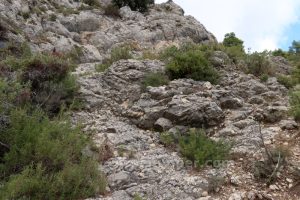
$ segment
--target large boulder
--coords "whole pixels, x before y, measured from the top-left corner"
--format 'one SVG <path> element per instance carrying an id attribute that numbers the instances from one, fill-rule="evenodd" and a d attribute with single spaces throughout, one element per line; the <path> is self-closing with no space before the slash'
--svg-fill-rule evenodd
<path id="1" fill-rule="evenodd" d="M 224 115 L 222 109 L 218 106 L 216 102 L 211 101 L 211 99 L 207 98 L 200 97 L 194 94 L 186 96 L 187 95 L 177 95 L 173 97 L 171 102 L 168 103 L 168 108 L 165 113 L 165 117 L 177 124 L 193 126 L 195 127 L 212 126 L 218 125 L 220 123 L 224 120 Z"/>

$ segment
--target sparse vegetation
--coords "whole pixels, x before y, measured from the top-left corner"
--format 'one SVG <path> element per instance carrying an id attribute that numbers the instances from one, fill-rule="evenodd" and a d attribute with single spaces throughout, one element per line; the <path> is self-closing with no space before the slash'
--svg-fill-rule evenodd
<path id="1" fill-rule="evenodd" d="M 102 64 L 100 64 L 95 67 L 98 72 L 103 72 L 110 66 L 115 62 L 124 59 L 131 59 L 132 57 L 131 53 L 130 52 L 131 48 L 127 46 L 122 46 L 124 47 L 117 47 L 112 49 L 111 51 L 111 55 L 109 59 L 105 59 Z"/>
<path id="2" fill-rule="evenodd" d="M 149 86 L 156 87 L 164 85 L 167 85 L 169 83 L 169 79 L 168 78 L 165 74 L 161 73 L 151 73 L 147 74 L 142 83 L 144 89 L 145 88 Z"/>
<path id="3" fill-rule="evenodd" d="M 217 175 L 210 175 L 212 176 L 208 177 L 208 192 L 213 193 L 217 192 L 225 182 L 225 178 Z"/>
<path id="4" fill-rule="evenodd" d="M 261 130 L 260 123 L 259 126 L 259 133 L 261 141 L 261 142 L 264 152 L 263 151 L 264 159 L 261 161 L 257 161 L 254 165 L 254 174 L 256 178 L 263 180 L 268 184 L 269 184 L 276 180 L 277 178 L 277 173 L 285 166 L 287 157 L 288 157 L 290 153 L 289 153 L 288 149 L 280 146 L 274 148 L 268 147 L 265 144 L 263 136 Z"/>

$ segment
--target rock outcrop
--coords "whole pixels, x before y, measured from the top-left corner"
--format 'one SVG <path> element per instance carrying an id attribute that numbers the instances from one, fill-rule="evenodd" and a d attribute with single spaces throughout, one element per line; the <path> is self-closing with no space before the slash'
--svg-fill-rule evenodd
<path id="1" fill-rule="evenodd" d="M 108 179 L 108 195 L 95 197 L 94 199 L 112 200 L 131 199 L 137 194 L 146 199 L 184 199 L 188 200 L 203 199 L 253 199 L 268 196 L 260 194 L 270 190 L 257 185 L 249 169 L 249 164 L 261 159 L 261 136 L 267 145 L 275 144 L 288 145 L 284 141 L 292 138 L 300 125 L 288 116 L 289 103 L 287 95 L 289 91 L 277 82 L 276 78 L 270 77 L 265 83 L 252 75 L 241 72 L 230 60 L 226 53 L 219 51 L 213 52 L 210 60 L 220 72 L 222 78 L 219 85 L 188 79 L 173 80 L 168 85 L 143 88 L 142 83 L 147 74 L 157 72 L 165 74 L 165 64 L 157 60 L 121 60 L 114 63 L 104 72 L 96 72 L 95 66 L 108 57 L 112 48 L 122 44 L 130 44 L 137 55 L 145 49 L 158 50 L 170 45 L 178 45 L 183 42 L 205 43 L 216 42 L 215 38 L 204 26 L 191 16 L 185 16 L 183 10 L 172 1 L 152 6 L 145 15 L 125 7 L 120 9 L 120 18 L 107 17 L 102 8 L 85 9 L 81 1 L 47 1 L 43 3 L 33 0 L 16 0 L 12 1 L 0 0 L 0 48 L 4 48 L 12 40 L 19 43 L 27 41 L 32 50 L 38 52 L 51 52 L 55 48 L 59 52 L 68 52 L 77 48 L 81 49 L 80 64 L 74 73 L 81 87 L 79 96 L 85 101 L 85 109 L 72 113 L 73 123 L 83 123 L 86 131 L 92 131 L 95 143 L 101 150 L 105 144 L 109 153 L 101 167 Z M 158 131 L 185 134 L 190 128 L 205 128 L 212 139 L 218 140 L 223 139 L 233 142 L 233 155 L 242 155 L 237 159 L 231 159 L 217 169 L 208 167 L 198 172 L 193 171 L 184 161 L 177 152 L 167 149 L 160 143 Z M 290 67 L 282 57 L 272 57 L 270 61 L 279 73 L 286 74 L 290 73 Z M 219 194 L 209 194 L 213 183 L 210 177 L 219 175 L 230 183 L 220 191 L 222 185 L 212 189 Z M 30 16 L 27 20 L 21 15 L 30 12 Z M 109 4 L 109 0 L 103 0 L 104 5 Z M 283 193 L 287 191 L 289 187 L 282 189 Z M 269 193 L 280 195 L 277 191 Z M 66 8 L 62 12 L 59 7 Z"/>

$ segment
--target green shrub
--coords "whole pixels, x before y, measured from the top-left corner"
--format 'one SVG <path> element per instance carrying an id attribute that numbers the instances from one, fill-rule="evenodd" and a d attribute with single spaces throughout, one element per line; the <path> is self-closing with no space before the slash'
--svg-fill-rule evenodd
<path id="1" fill-rule="evenodd" d="M 59 112 L 62 105 L 70 105 L 73 101 L 75 95 L 78 89 L 78 85 L 77 84 L 74 76 L 70 74 L 70 73 L 73 68 L 67 61 L 59 59 L 58 57 L 42 55 L 38 55 L 30 58 L 21 60 L 21 65 L 23 69 L 21 76 L 21 81 L 24 83 L 30 83 L 31 97 L 32 103 L 42 108 L 50 114 L 55 114 Z"/>
<path id="2" fill-rule="evenodd" d="M 172 148 L 176 146 L 176 139 L 172 133 L 166 132 L 162 132 L 161 134 L 160 132 L 159 139 L 160 137 L 160 141 L 165 147 L 169 148 Z"/>
<path id="3" fill-rule="evenodd" d="M 102 174 L 98 170 L 97 164 L 91 158 L 84 155 L 81 151 L 88 145 L 88 139 L 84 137 L 79 128 L 71 128 L 71 125 L 64 119 L 58 118 L 51 121 L 48 118 L 43 112 L 35 110 L 30 112 L 20 109 L 15 109 L 10 113 L 9 120 L 9 127 L 0 132 L 1 142 L 8 145 L 9 149 L 0 160 L 0 174 L 3 186 L 0 188 L 0 192 L 5 199 L 80 199 L 89 197 L 99 193 L 103 193 L 105 189 L 105 181 Z"/>
<path id="4" fill-rule="evenodd" d="M 218 83 L 219 76 L 218 72 L 213 68 L 209 61 L 205 56 L 203 52 L 198 50 L 187 50 L 189 51 L 176 53 L 169 63 L 167 65 L 167 70 L 169 74 L 171 79 L 186 78 L 191 78 L 198 81 L 208 81 L 214 84 Z"/>
<path id="5" fill-rule="evenodd" d="M 293 116 L 294 116 L 295 120 L 300 121 L 300 90 L 299 86 L 295 88 L 290 94 L 290 102 L 291 106 L 290 111 Z"/>
<path id="6" fill-rule="evenodd" d="M 246 62 L 248 73 L 250 73 L 258 77 L 264 74 L 271 75 L 275 74 L 270 63 L 268 59 L 267 60 L 267 56 L 266 52 L 261 53 L 255 52 L 247 56 Z"/>
<path id="7" fill-rule="evenodd" d="M 243 44 L 244 42 L 240 39 L 236 37 L 235 33 L 232 32 L 230 33 L 225 34 L 224 41 L 223 39 L 223 44 L 225 47 L 229 47 L 238 46 L 243 48 Z"/>
<path id="8" fill-rule="evenodd" d="M 119 18 L 121 17 L 120 14 L 119 8 L 115 5 L 111 4 L 109 5 L 107 5 L 104 9 L 104 13 L 107 17 L 108 16 Z"/>
<path id="9" fill-rule="evenodd" d="M 228 144 L 222 141 L 215 141 L 206 136 L 202 130 L 191 130 L 187 135 L 183 136 L 179 139 L 180 152 L 184 158 L 192 162 L 195 167 L 199 168 L 206 164 L 207 165 L 212 165 L 214 166 L 216 161 L 217 162 L 224 161 L 227 157 L 229 153 L 231 146 Z"/>
<path id="10" fill-rule="evenodd" d="M 239 62 L 237 61 L 244 60 L 246 58 L 246 54 L 243 49 L 242 47 L 238 46 L 232 46 L 230 47 L 224 47 L 224 50 L 223 51 L 230 57 L 233 62 L 237 64 Z"/>
<path id="11" fill-rule="evenodd" d="M 124 59 L 131 59 L 132 57 L 131 53 L 130 52 L 131 49 L 127 46 L 122 46 L 124 47 L 117 47 L 112 49 L 111 51 L 111 55 L 109 59 L 105 59 L 102 63 L 103 64 L 100 64 L 95 67 L 97 72 L 103 72 L 110 66 L 115 62 Z"/>
<path id="12" fill-rule="evenodd" d="M 167 85 L 169 83 L 169 79 L 168 78 L 165 74 L 161 73 L 150 73 L 146 75 L 142 83 L 144 89 L 145 88 L 149 86 L 156 87 L 158 87 L 163 85 Z"/>
<path id="13" fill-rule="evenodd" d="M 289 89 L 295 86 L 296 84 L 296 83 L 295 79 L 291 76 L 279 75 L 277 78 L 278 82 L 283 85 L 287 88 Z"/>
<path id="14" fill-rule="evenodd" d="M 25 13 L 21 13 L 21 14 L 24 19 L 28 19 L 30 16 L 30 12 L 23 12 Z"/>
<path id="15" fill-rule="evenodd" d="M 243 60 L 244 59 L 246 54 L 245 53 L 243 44 L 244 42 L 240 39 L 236 37 L 235 33 L 231 32 L 226 34 L 225 35 L 224 39 L 222 43 L 224 46 L 224 50 L 227 54 L 233 61 L 234 63 L 238 63 L 239 60 Z"/>
<path id="16" fill-rule="evenodd" d="M 259 77 L 262 82 L 267 82 L 267 81 L 269 78 L 268 74 L 263 74 Z"/>
<path id="17" fill-rule="evenodd" d="M 129 6 L 132 10 L 142 12 L 146 12 L 148 9 L 149 5 L 154 4 L 154 0 L 112 0 L 113 4 L 114 4 L 120 8 L 125 6 Z"/>
<path id="18" fill-rule="evenodd" d="M 280 56 L 286 58 L 287 58 L 288 55 L 289 54 L 281 49 L 277 49 L 273 51 L 272 50 L 272 55 L 275 56 Z"/>

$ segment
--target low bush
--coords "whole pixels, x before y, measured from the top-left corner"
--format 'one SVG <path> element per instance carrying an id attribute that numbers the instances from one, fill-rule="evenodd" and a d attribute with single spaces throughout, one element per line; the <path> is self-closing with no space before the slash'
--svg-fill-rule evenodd
<path id="1" fill-rule="evenodd" d="M 168 132 L 164 132 L 160 133 L 160 142 L 168 148 L 175 149 L 179 150 L 179 151 L 186 161 L 187 163 L 191 161 L 193 168 L 194 166 L 197 170 L 205 165 L 210 165 L 214 167 L 218 167 L 218 165 L 228 157 L 231 148 L 231 144 L 223 141 L 215 141 L 206 136 L 203 130 L 192 129 L 187 133 L 183 134 L 179 133 L 174 135 L 174 134 Z"/>
<path id="2" fill-rule="evenodd" d="M 246 56 L 246 54 L 243 49 L 239 46 L 231 46 L 229 47 L 224 47 L 223 51 L 226 53 L 233 62 L 233 63 L 238 64 L 240 60 L 245 60 Z"/>
<path id="3" fill-rule="evenodd" d="M 295 86 L 296 85 L 296 81 L 292 76 L 280 75 L 278 76 L 277 77 L 277 81 L 281 84 L 285 86 L 285 87 L 289 89 Z"/>
<path id="4" fill-rule="evenodd" d="M 81 153 L 86 146 L 89 140 L 80 133 L 80 128 L 71 128 L 71 125 L 64 119 L 59 118 L 51 120 L 41 111 L 36 110 L 30 111 L 22 109 L 15 109 L 11 111 L 9 118 L 9 128 L 0 131 L 1 143 L 8 145 L 8 150 L 0 161 L 0 168 L 2 184 L 0 191 L 4 199 L 57 199 L 61 198 L 66 199 L 77 199 L 90 197 L 98 193 L 103 193 L 105 189 L 105 180 L 102 175 L 98 170 L 97 164 L 90 158 Z"/>
<path id="5" fill-rule="evenodd" d="M 132 10 L 142 12 L 146 12 L 148 9 L 149 5 L 154 4 L 154 0 L 113 0 L 112 3 L 120 8 L 125 6 L 129 6 L 131 9 Z"/>
<path id="6" fill-rule="evenodd" d="M 120 14 L 119 8 L 115 5 L 111 4 L 109 5 L 107 5 L 104 9 L 104 14 L 107 16 L 116 17 L 114 18 L 119 18 L 121 17 Z"/>
<path id="7" fill-rule="evenodd" d="M 164 146 L 168 148 L 172 148 L 176 147 L 176 139 L 173 134 L 172 134 L 168 132 L 162 132 L 159 137 L 160 139 L 160 141 Z"/>
<path id="8" fill-rule="evenodd" d="M 270 184 L 277 179 L 277 175 L 278 173 L 286 164 L 287 157 L 291 156 L 290 155 L 290 152 L 288 148 L 281 146 L 270 147 L 265 145 L 264 138 L 261 130 L 261 126 L 262 125 L 258 124 L 259 129 L 258 132 L 261 141 L 261 145 L 263 148 L 263 159 L 254 163 L 254 168 L 253 172 L 255 177 L 260 180 L 262 180 L 268 184 Z"/>
<path id="9" fill-rule="evenodd" d="M 199 168 L 205 165 L 210 165 L 214 166 L 216 162 L 220 163 L 218 162 L 225 160 L 227 157 L 231 148 L 231 145 L 222 141 L 215 141 L 211 139 L 205 135 L 204 131 L 200 130 L 192 130 L 186 135 L 182 136 L 179 140 L 180 153 L 182 154 L 184 158 L 192 162 L 195 167 Z"/>
<path id="10" fill-rule="evenodd" d="M 213 67 L 205 56 L 205 55 L 202 51 L 198 50 L 189 50 L 185 52 L 177 52 L 171 60 L 167 65 L 167 70 L 169 74 L 171 79 L 186 78 L 191 78 L 198 81 L 208 81 L 214 84 L 218 83 L 219 78 L 219 74 L 218 73 Z"/>
<path id="11" fill-rule="evenodd" d="M 147 74 L 142 82 L 143 89 L 144 88 L 145 88 L 149 86 L 156 87 L 162 86 L 163 85 L 167 85 L 169 83 L 169 79 L 168 78 L 165 74 L 161 73 L 151 73 Z"/>
<path id="12" fill-rule="evenodd" d="M 31 92 L 31 99 L 32 103 L 42 108 L 50 114 L 55 114 L 59 112 L 62 105 L 66 105 L 67 106 L 71 104 L 78 89 L 78 86 L 76 82 L 75 77 L 70 74 L 71 69 L 74 67 L 67 62 L 56 57 L 43 55 L 38 55 L 21 61 L 21 66 L 23 67 L 23 71 L 21 75 L 21 81 L 24 83 L 29 83 Z"/>
<path id="13" fill-rule="evenodd" d="M 265 74 L 268 75 L 272 75 L 274 74 L 274 70 L 273 70 L 271 65 L 268 59 L 267 58 L 267 53 L 265 52 L 261 53 L 255 52 L 253 53 L 248 55 L 246 61 L 247 68 L 247 72 L 252 74 L 258 77 Z"/>
<path id="14" fill-rule="evenodd" d="M 109 59 L 105 59 L 102 63 L 103 64 L 100 64 L 95 67 L 97 72 L 103 72 L 110 66 L 115 62 L 124 59 L 131 59 L 132 57 L 131 52 L 130 54 L 131 49 L 127 46 L 122 46 L 124 47 L 118 47 L 114 48 L 111 50 L 111 54 Z"/>
<path id="15" fill-rule="evenodd" d="M 258 179 L 266 181 L 267 184 L 269 184 L 276 180 L 278 171 L 286 164 L 286 160 L 289 155 L 289 153 L 287 150 L 280 147 L 281 148 L 267 149 L 266 154 L 264 160 L 260 161 L 257 161 L 254 165 L 254 176 Z"/>

